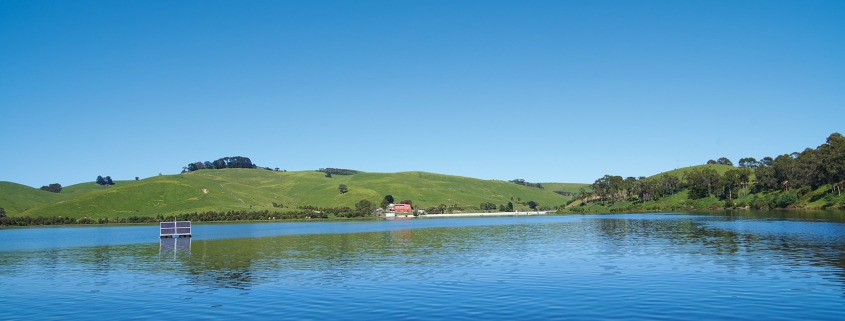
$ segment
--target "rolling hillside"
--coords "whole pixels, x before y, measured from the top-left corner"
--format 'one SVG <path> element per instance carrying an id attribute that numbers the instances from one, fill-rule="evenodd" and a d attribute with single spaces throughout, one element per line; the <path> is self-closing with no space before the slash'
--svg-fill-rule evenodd
<path id="1" fill-rule="evenodd" d="M 526 202 L 532 200 L 543 206 L 563 205 L 570 198 L 555 194 L 552 190 L 527 187 L 502 181 L 486 180 L 420 172 L 388 173 L 361 173 L 349 176 L 338 175 L 328 178 L 322 173 L 313 171 L 295 172 L 280 172 L 251 169 L 224 169 L 220 170 L 202 170 L 181 174 L 152 177 L 138 181 L 119 181 L 113 186 L 100 186 L 94 183 L 84 183 L 67 187 L 59 194 L 47 192 L 14 183 L 0 183 L 0 207 L 6 208 L 9 215 L 83 217 L 89 218 L 167 215 L 192 212 L 242 210 L 253 211 L 265 210 L 282 211 L 305 205 L 324 207 L 353 207 L 356 202 L 365 199 L 378 204 L 386 194 L 392 194 L 396 200 L 411 199 L 415 207 L 424 208 L 441 204 L 478 207 L 480 203 L 506 204 L 512 197 Z M 338 192 L 338 184 L 347 184 L 349 191 L 343 195 Z M 273 207 L 273 202 L 285 205 L 285 209 Z M 514 202 L 516 209 L 526 208 Z"/>
<path id="2" fill-rule="evenodd" d="M 580 188 L 584 188 L 587 192 L 591 190 L 590 184 L 582 183 L 541 183 L 544 188 L 551 191 L 558 191 L 574 193 L 579 193 Z"/>

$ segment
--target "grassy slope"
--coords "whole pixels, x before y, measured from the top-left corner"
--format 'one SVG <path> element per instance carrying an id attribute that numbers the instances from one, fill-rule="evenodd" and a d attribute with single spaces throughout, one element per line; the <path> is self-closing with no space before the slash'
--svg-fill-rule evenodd
<path id="1" fill-rule="evenodd" d="M 542 205 L 563 205 L 569 198 L 554 193 L 550 190 L 527 187 L 501 181 L 488 181 L 463 177 L 417 172 L 395 173 L 363 173 L 350 176 L 335 175 L 331 179 L 318 172 L 280 172 L 246 169 L 227 169 L 223 170 L 203 170 L 184 174 L 152 177 L 139 181 L 124 181 L 105 187 L 89 182 L 68 187 L 57 195 L 24 186 L 0 187 L 0 195 L 13 195 L 0 198 L 2 208 L 10 199 L 16 199 L 15 212 L 7 211 L 12 215 L 85 217 L 91 218 L 165 215 L 201 211 L 256 210 L 280 210 L 271 206 L 274 201 L 289 207 L 304 205 L 327 207 L 353 206 L 363 198 L 379 204 L 384 195 L 391 194 L 396 200 L 411 199 L 416 207 L 428 207 L 440 204 L 478 207 L 483 202 L 505 204 L 513 197 L 524 201 L 533 200 Z M 339 194 L 337 186 L 346 183 L 349 193 Z"/>
<path id="2" fill-rule="evenodd" d="M 541 183 L 544 188 L 548 190 L 555 191 L 561 191 L 573 193 L 578 193 L 580 188 L 584 188 L 587 191 L 591 191 L 590 184 L 578 183 Z"/>
<path id="3" fill-rule="evenodd" d="M 0 205 L 6 212 L 8 216 L 16 215 L 25 211 L 43 204 L 55 201 L 61 198 L 60 194 L 53 193 L 10 182 L 0 182 Z"/>

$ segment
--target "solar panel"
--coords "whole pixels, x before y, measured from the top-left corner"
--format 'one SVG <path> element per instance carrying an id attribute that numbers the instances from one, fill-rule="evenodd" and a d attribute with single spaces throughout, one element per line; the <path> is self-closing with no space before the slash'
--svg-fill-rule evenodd
<path id="1" fill-rule="evenodd" d="M 191 236 L 192 233 L 191 228 L 191 221 L 178 221 L 176 222 L 160 222 L 160 237 L 173 236 L 173 237 L 180 236 Z"/>

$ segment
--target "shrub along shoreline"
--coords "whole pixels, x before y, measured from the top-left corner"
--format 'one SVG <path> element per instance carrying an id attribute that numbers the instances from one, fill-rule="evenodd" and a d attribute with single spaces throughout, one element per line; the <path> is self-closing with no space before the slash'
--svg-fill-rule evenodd
<path id="1" fill-rule="evenodd" d="M 34 217 L 24 216 L 0 217 L 0 226 L 39 226 L 62 225 L 88 225 L 156 223 L 167 221 L 224 222 L 253 221 L 298 220 L 322 220 L 355 218 L 364 217 L 363 215 L 343 214 L 330 216 L 325 212 L 310 210 L 303 210 L 280 212 L 263 210 L 265 211 L 238 211 L 216 212 L 217 211 L 187 213 L 167 216 L 159 215 L 153 217 L 149 216 L 133 216 L 118 218 L 105 218 L 93 219 L 85 217 L 80 218 L 62 217 Z"/>

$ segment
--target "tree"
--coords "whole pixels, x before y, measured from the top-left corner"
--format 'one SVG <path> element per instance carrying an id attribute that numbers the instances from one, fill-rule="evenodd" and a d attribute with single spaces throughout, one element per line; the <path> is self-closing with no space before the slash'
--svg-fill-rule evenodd
<path id="1" fill-rule="evenodd" d="M 0 207 L 0 218 L 5 217 L 6 217 L 6 212 L 4 208 Z"/>
<path id="2" fill-rule="evenodd" d="M 771 157 L 766 157 L 760 162 L 758 167 L 754 171 L 757 182 L 754 188 L 758 191 L 764 191 L 773 190 L 777 188 L 777 180 L 774 169 L 771 165 L 772 161 L 764 161 L 767 159 L 771 160 Z"/>
<path id="3" fill-rule="evenodd" d="M 135 179 L 137 182 L 139 179 L 139 177 L 136 176 Z"/>
<path id="4" fill-rule="evenodd" d="M 330 172 L 326 172 L 325 175 L 325 177 L 330 178 L 332 178 L 332 174 Z M 278 172 L 278 167 L 277 170 Z"/>
<path id="5" fill-rule="evenodd" d="M 709 160 L 705 163 L 709 165 L 710 164 L 717 164 L 716 161 L 711 159 L 712 160 Z"/>
<path id="6" fill-rule="evenodd" d="M 361 199 L 355 206 L 357 212 L 364 215 L 372 213 L 373 210 L 375 210 L 375 204 L 365 199 Z"/>
<path id="7" fill-rule="evenodd" d="M 508 212 L 513 212 L 513 204 L 512 202 L 508 202 L 506 208 Z"/>
<path id="8" fill-rule="evenodd" d="M 107 185 L 114 185 L 114 183 L 111 178 L 110 176 L 106 176 L 105 179 Z"/>
<path id="9" fill-rule="evenodd" d="M 99 185 L 106 185 L 106 181 L 105 180 L 102 176 L 98 176 L 96 180 L 96 183 Z"/>
<path id="10" fill-rule="evenodd" d="M 756 159 L 751 157 L 746 157 L 748 158 L 741 158 L 738 163 L 739 167 L 744 168 L 753 168 L 751 169 L 758 167 L 758 163 Z"/>
<path id="11" fill-rule="evenodd" d="M 716 170 L 709 168 L 704 168 L 700 170 L 694 168 L 692 172 L 684 172 L 684 178 L 687 183 L 689 189 L 689 193 L 688 197 L 691 199 L 695 199 L 704 198 L 710 196 L 715 188 L 716 188 L 720 178 L 719 174 Z"/>
<path id="12" fill-rule="evenodd" d="M 390 203 L 395 203 L 394 197 L 392 195 L 388 194 L 389 195 L 385 195 L 384 200 L 386 200 Z"/>
<path id="13" fill-rule="evenodd" d="M 400 204 L 404 204 L 413 205 L 411 200 L 408 199 L 400 201 Z"/>
<path id="14" fill-rule="evenodd" d="M 739 169 L 731 169 L 725 172 L 725 173 L 719 182 L 719 188 L 721 193 L 723 197 L 732 200 L 733 198 L 733 191 L 737 188 L 741 186 L 742 182 L 742 176 L 743 172 Z"/>
<path id="15" fill-rule="evenodd" d="M 338 188 L 341 194 L 348 192 L 348 189 L 346 185 L 344 184 L 340 184 Z"/>
<path id="16" fill-rule="evenodd" d="M 538 205 L 537 203 L 533 201 L 530 201 L 526 204 L 532 209 L 536 209 L 537 205 Z"/>

